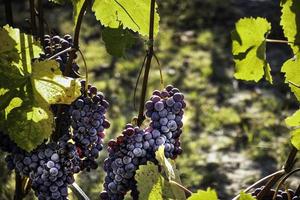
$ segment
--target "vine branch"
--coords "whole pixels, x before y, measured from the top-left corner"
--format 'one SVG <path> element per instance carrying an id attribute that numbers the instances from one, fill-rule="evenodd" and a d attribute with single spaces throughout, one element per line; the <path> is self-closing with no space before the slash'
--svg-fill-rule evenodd
<path id="1" fill-rule="evenodd" d="M 147 55 L 146 61 L 144 74 L 143 79 L 142 89 L 140 101 L 139 112 L 137 121 L 137 125 L 140 126 L 143 122 L 145 118 L 144 115 L 144 105 L 146 96 L 148 81 L 149 74 L 151 66 L 151 61 L 154 54 L 153 41 L 154 43 L 154 28 L 155 8 L 155 0 L 151 0 L 150 13 L 150 17 L 149 36 L 149 42 L 148 46 Z"/>
<path id="2" fill-rule="evenodd" d="M 35 5 L 35 0 L 30 0 L 30 19 L 31 29 L 32 35 L 36 36 L 37 34 L 36 20 Z"/>
<path id="3" fill-rule="evenodd" d="M 266 42 L 273 43 L 283 43 L 285 44 L 294 43 L 286 40 L 269 39 L 266 39 Z"/>
<path id="4" fill-rule="evenodd" d="M 38 0 L 37 3 L 38 14 L 39 24 L 39 35 L 40 41 L 42 46 L 45 47 L 44 40 L 44 20 L 43 13 L 44 15 L 43 6 L 42 0 Z"/>
<path id="5" fill-rule="evenodd" d="M 178 183 L 174 181 L 170 180 L 169 183 L 170 183 L 177 186 L 178 187 L 184 191 L 186 192 L 184 193 L 186 193 L 188 197 L 192 195 L 192 191 L 191 191 L 179 183 Z"/>
<path id="6" fill-rule="evenodd" d="M 283 169 L 285 173 L 276 175 L 271 178 L 266 185 L 262 191 L 258 194 L 257 198 L 258 200 L 262 200 L 265 195 L 266 197 L 266 195 L 271 188 L 279 181 L 281 177 L 285 175 L 285 174 L 290 172 L 294 166 L 296 161 L 296 156 L 298 151 L 293 145 L 292 148 L 285 163 L 283 167 Z"/>
<path id="7" fill-rule="evenodd" d="M 247 192 L 248 192 L 255 187 L 256 187 L 267 180 L 275 176 L 284 174 L 286 172 L 283 169 L 278 171 L 277 171 L 273 173 L 262 178 L 253 184 L 248 187 L 244 190 L 242 191 Z M 238 199 L 240 196 L 240 194 L 239 194 L 232 199 L 233 200 L 238 200 Z"/>
<path id="8" fill-rule="evenodd" d="M 80 200 L 90 200 L 90 199 L 82 189 L 75 181 L 74 183 L 70 185 L 71 190 L 73 191 L 78 198 Z"/>
<path id="9" fill-rule="evenodd" d="M 76 21 L 74 37 L 73 42 L 73 46 L 74 50 L 70 52 L 69 59 L 66 68 L 64 72 L 64 75 L 67 76 L 71 73 L 73 60 L 75 59 L 76 55 L 76 51 L 78 50 L 79 46 L 79 38 L 81 26 L 84 14 L 87 8 L 89 1 L 90 0 L 85 0 L 82 6 L 78 15 L 77 21 Z"/>
<path id="10" fill-rule="evenodd" d="M 21 175 L 17 172 L 15 172 L 15 185 L 16 183 L 15 187 L 14 200 L 22 200 L 23 198 L 22 181 L 23 183 Z"/>
<path id="11" fill-rule="evenodd" d="M 13 15 L 12 11 L 11 0 L 4 0 L 5 8 L 6 22 L 11 26 L 13 26 Z"/>

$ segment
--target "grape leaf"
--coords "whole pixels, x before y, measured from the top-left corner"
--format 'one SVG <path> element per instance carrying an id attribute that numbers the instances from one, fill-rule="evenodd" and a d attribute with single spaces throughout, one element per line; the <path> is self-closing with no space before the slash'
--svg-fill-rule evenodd
<path id="1" fill-rule="evenodd" d="M 161 145 L 155 153 L 155 156 L 159 163 L 163 168 L 163 169 L 166 174 L 168 179 L 170 180 L 174 180 L 176 177 L 175 173 L 173 169 L 173 167 L 166 157 L 165 158 L 164 149 L 164 145 Z"/>
<path id="2" fill-rule="evenodd" d="M 159 164 L 162 168 L 162 170 L 166 175 L 168 181 L 174 181 L 180 184 L 181 184 L 181 182 L 179 172 L 176 168 L 175 162 L 171 160 L 166 158 L 164 152 L 164 145 L 161 145 L 155 153 L 156 160 L 160 163 Z M 178 199 L 186 199 L 185 194 L 178 186 L 169 183 L 165 183 L 166 187 L 168 184 L 170 188 L 171 187 L 172 194 L 168 193 L 168 195 L 172 195 L 170 196 L 175 197 Z"/>
<path id="3" fill-rule="evenodd" d="M 72 0 L 73 8 L 73 19 L 74 25 L 76 25 L 79 13 L 82 7 L 85 0 Z M 75 27 L 74 28 L 75 30 Z"/>
<path id="4" fill-rule="evenodd" d="M 54 121 L 52 113 L 49 109 L 50 104 L 69 104 L 77 98 L 80 94 L 80 82 L 73 79 L 62 76 L 56 61 L 52 61 L 32 62 L 32 59 L 41 52 L 39 45 L 33 40 L 32 36 L 21 33 L 18 29 L 14 29 L 6 25 L 5 27 L 0 29 L 0 39 L 3 35 L 9 42 L 5 47 L 1 47 L 0 60 L 0 99 L 1 117 L 0 130 L 7 130 L 8 134 L 12 140 L 16 142 L 18 146 L 28 151 L 30 151 L 42 142 L 52 134 L 52 129 Z"/>
<path id="5" fill-rule="evenodd" d="M 257 200 L 250 194 L 246 193 L 242 191 L 240 192 L 240 196 L 239 200 Z"/>
<path id="6" fill-rule="evenodd" d="M 53 127 L 53 123 L 54 118 L 49 108 L 48 104 L 44 103 L 41 99 L 36 98 L 34 99 L 30 99 L 22 103 L 21 107 L 16 107 L 10 111 L 7 117 L 7 128 L 10 138 L 17 143 L 18 146 L 25 150 L 30 151 L 34 149 L 37 145 L 43 143 L 44 139 L 49 137 L 52 133 Z"/>
<path id="7" fill-rule="evenodd" d="M 25 33 L 21 33 L 19 29 L 13 28 L 7 25 L 2 28 L 8 32 L 10 39 L 15 41 L 14 46 L 10 46 L 11 48 L 12 49 L 7 49 L 7 51 L 10 51 L 12 55 L 17 56 L 15 55 L 19 55 L 19 57 L 13 57 L 14 59 L 12 64 L 18 68 L 22 74 L 31 73 L 31 62 L 33 58 L 38 57 L 41 52 L 42 54 L 42 50 L 38 42 L 33 39 L 33 36 L 24 34 Z"/>
<path id="8" fill-rule="evenodd" d="M 197 193 L 193 193 L 187 200 L 218 200 L 218 199 L 217 195 L 215 191 L 210 189 L 209 187 L 207 190 L 207 191 L 202 190 L 198 190 Z"/>
<path id="9" fill-rule="evenodd" d="M 299 151 L 300 149 L 300 129 L 296 129 L 292 131 L 291 134 L 291 142 Z"/>
<path id="10" fill-rule="evenodd" d="M 148 36 L 149 32 L 150 10 L 150 0 L 137 1 L 131 0 L 95 0 L 92 9 L 95 13 L 96 18 L 100 21 L 100 23 L 107 27 L 113 28 L 117 28 L 122 24 L 124 29 L 127 28 L 139 33 L 144 36 Z M 159 28 L 159 16 L 157 12 L 155 12 L 154 31 L 155 36 L 158 32 Z M 157 9 L 157 4 L 156 7 Z"/>
<path id="11" fill-rule="evenodd" d="M 156 165 L 150 162 L 147 162 L 147 165 L 141 165 L 137 171 L 136 172 L 135 178 L 137 182 L 137 186 L 139 193 L 139 199 L 158 200 L 163 200 L 163 182 L 164 182 L 163 178 L 159 173 L 158 169 Z"/>
<path id="12" fill-rule="evenodd" d="M 289 126 L 291 127 L 295 127 L 299 126 L 300 128 L 300 110 L 297 111 L 291 116 L 285 119 L 285 123 Z"/>
<path id="13" fill-rule="evenodd" d="M 33 70 L 31 78 L 34 87 L 36 92 L 43 97 L 45 101 L 49 104 L 70 104 L 81 95 L 80 91 L 81 85 L 78 80 L 67 77 L 62 76 L 62 74 L 56 61 L 50 60 L 51 61 L 33 62 Z"/>
<path id="14" fill-rule="evenodd" d="M 284 33 L 285 37 L 287 38 L 290 43 L 289 44 L 293 50 L 294 54 L 298 53 L 300 49 L 300 1 L 292 0 L 282 0 L 281 3 L 281 8 L 282 6 L 281 12 L 282 12 L 280 24 L 282 26 Z"/>
<path id="15" fill-rule="evenodd" d="M 231 34 L 232 40 L 232 52 L 234 56 L 234 60 L 236 68 L 235 78 L 249 81 L 252 80 L 258 82 L 265 74 L 265 78 L 271 83 L 272 83 L 271 69 L 269 65 L 266 60 L 266 36 L 271 29 L 271 25 L 266 19 L 262 18 L 244 18 L 239 20 L 236 24 L 235 29 Z"/>
<path id="16" fill-rule="evenodd" d="M 125 30 L 124 31 L 121 25 L 119 28 L 111 28 L 107 27 L 102 29 L 102 38 L 105 44 L 106 49 L 108 53 L 114 56 L 119 57 L 123 56 L 125 52 L 126 49 L 131 47 L 134 44 L 135 40 L 133 36 L 127 29 Z"/>
<path id="17" fill-rule="evenodd" d="M 283 65 L 281 69 L 281 71 L 285 73 L 285 79 L 289 84 L 289 86 L 294 94 L 298 100 L 299 102 L 300 100 L 300 80 L 299 78 L 300 70 L 299 66 L 300 62 L 300 54 L 297 54 L 294 58 L 287 60 Z"/>

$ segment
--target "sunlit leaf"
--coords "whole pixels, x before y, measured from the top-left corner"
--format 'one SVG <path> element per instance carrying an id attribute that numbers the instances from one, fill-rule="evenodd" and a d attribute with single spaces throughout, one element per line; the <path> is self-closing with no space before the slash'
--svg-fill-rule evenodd
<path id="1" fill-rule="evenodd" d="M 288 41 L 290 42 L 289 44 L 293 50 L 295 54 L 299 52 L 300 44 L 300 1 L 294 0 L 281 0 L 281 8 L 282 6 L 281 13 L 282 11 L 281 19 L 280 23 L 283 29 L 285 37 L 287 37 Z"/>
<path id="2" fill-rule="evenodd" d="M 295 129 L 297 130 L 293 130 L 291 133 L 291 142 L 299 151 L 300 149 L 300 129 Z"/>
<path id="3" fill-rule="evenodd" d="M 271 25 L 266 19 L 262 18 L 244 18 L 239 20 L 236 24 L 235 29 L 232 33 L 232 51 L 234 56 L 234 60 L 236 67 L 236 73 L 234 74 L 235 78 L 250 81 L 257 81 L 261 80 L 263 76 L 272 84 L 272 77 L 270 73 L 271 69 L 269 65 L 266 60 L 266 36 L 271 29 Z"/>
<path id="4" fill-rule="evenodd" d="M 107 27 L 114 28 L 118 28 L 121 24 L 125 30 L 127 28 L 139 33 L 144 36 L 147 36 L 149 33 L 150 9 L 150 0 L 137 1 L 131 0 L 95 0 L 92 8 L 95 13 L 97 20 L 99 20 L 101 24 Z M 159 16 L 157 12 L 155 12 L 155 21 L 154 30 L 155 36 L 158 32 L 159 28 Z"/>
<path id="5" fill-rule="evenodd" d="M 62 76 L 62 74 L 56 61 L 50 60 L 52 61 L 47 61 L 37 62 L 33 63 L 32 82 L 36 92 L 43 97 L 48 104 L 70 104 L 81 95 L 80 91 L 81 85 L 79 81 L 74 79 Z"/>
<path id="6" fill-rule="evenodd" d="M 37 145 L 43 143 L 44 139 L 49 137 L 52 133 L 53 129 L 53 116 L 49 109 L 48 105 L 40 102 L 44 101 L 35 99 L 37 100 L 30 100 L 23 102 L 21 107 L 17 107 L 11 110 L 7 118 L 7 122 L 8 132 L 11 139 L 16 142 L 18 146 L 25 150 L 30 151 L 34 149 Z"/>
<path id="7" fill-rule="evenodd" d="M 287 60 L 283 65 L 281 69 L 281 71 L 285 73 L 285 79 L 288 84 L 289 82 L 289 85 L 292 91 L 295 95 L 299 102 L 300 100 L 300 80 L 299 78 L 300 70 L 299 66 L 300 62 L 300 54 L 297 54 L 294 58 Z"/>
<path id="8" fill-rule="evenodd" d="M 156 165 L 148 161 L 147 165 L 141 165 L 137 171 L 136 172 L 135 178 L 137 182 L 137 186 L 139 193 L 139 199 L 158 200 L 163 200 L 163 188 L 164 182 L 163 178 L 160 174 Z"/>
<path id="9" fill-rule="evenodd" d="M 215 191 L 209 188 L 208 187 L 207 191 L 202 190 L 198 190 L 197 193 L 193 193 L 188 199 L 189 200 L 218 200 L 218 199 L 217 195 Z"/>
<path id="10" fill-rule="evenodd" d="M 299 126 L 300 128 L 300 110 L 297 111 L 291 116 L 285 119 L 285 122 L 288 126 L 293 127 Z"/>

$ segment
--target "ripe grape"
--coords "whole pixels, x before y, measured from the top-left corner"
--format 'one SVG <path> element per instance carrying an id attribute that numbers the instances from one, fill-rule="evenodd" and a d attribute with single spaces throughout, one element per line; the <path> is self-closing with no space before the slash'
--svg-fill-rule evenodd
<path id="1" fill-rule="evenodd" d="M 272 200 L 275 194 L 277 195 L 276 196 L 275 199 L 278 200 L 300 200 L 300 196 L 295 194 L 295 193 L 292 189 L 282 190 L 278 190 L 276 194 L 276 190 L 272 189 L 270 189 L 262 199 L 263 200 Z M 253 197 L 257 197 L 259 193 L 263 190 L 264 186 L 257 188 L 253 190 L 251 194 Z"/>
<path id="2" fill-rule="evenodd" d="M 186 106 L 184 99 L 184 95 L 176 88 L 170 85 L 168 85 L 165 89 L 161 91 L 155 90 L 149 101 L 147 101 L 145 105 L 146 111 L 146 116 L 151 119 L 151 122 L 148 131 L 151 132 L 152 136 L 155 141 L 153 148 L 154 148 L 154 151 L 157 150 L 160 145 L 165 144 L 165 153 L 166 157 L 171 158 L 176 158 L 176 156 L 182 152 L 180 145 L 179 137 L 183 131 L 181 129 L 183 125 L 182 118 L 184 113 L 183 110 Z"/>
<path id="3" fill-rule="evenodd" d="M 166 157 L 175 159 L 177 155 L 181 153 L 179 137 L 181 134 L 183 110 L 186 106 L 183 94 L 176 88 L 172 86 L 168 86 L 164 91 L 154 91 L 152 97 L 145 103 L 146 111 L 146 116 L 150 118 L 151 120 L 149 127 L 144 130 L 131 124 L 127 124 L 121 135 L 115 140 L 110 141 L 108 145 L 109 157 L 104 162 L 104 168 L 106 175 L 104 185 L 104 191 L 100 194 L 101 200 L 119 200 L 124 199 L 124 195 L 130 190 L 133 199 L 138 199 L 138 192 L 136 186 L 135 174 L 140 165 L 146 164 L 148 160 L 156 164 L 155 151 L 162 145 L 164 145 Z"/>
<path id="4" fill-rule="evenodd" d="M 97 164 L 95 160 L 98 156 L 103 147 L 104 130 L 109 128 L 110 124 L 105 116 L 106 111 L 109 107 L 109 103 L 105 100 L 104 96 L 101 92 L 97 92 L 96 88 L 92 86 L 88 86 L 88 91 L 85 93 L 83 90 L 83 95 L 76 100 L 71 106 L 69 111 L 71 118 L 71 123 L 73 130 L 73 139 L 78 149 L 80 157 L 83 159 L 83 168 L 88 170 L 97 168 Z M 83 89 L 85 84 L 83 81 Z"/>

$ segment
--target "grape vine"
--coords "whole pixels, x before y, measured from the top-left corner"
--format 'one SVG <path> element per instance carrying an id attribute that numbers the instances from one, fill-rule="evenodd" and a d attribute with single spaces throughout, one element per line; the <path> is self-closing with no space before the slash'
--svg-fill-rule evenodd
<path id="1" fill-rule="evenodd" d="M 139 102 L 138 116 L 125 125 L 121 135 L 107 143 L 108 156 L 104 161 L 103 168 L 105 175 L 103 190 L 99 194 L 101 200 L 123 200 L 129 191 L 132 199 L 200 199 L 218 200 L 217 193 L 210 188 L 193 193 L 182 184 L 175 160 L 183 152 L 180 139 L 183 132 L 184 120 L 184 111 L 187 105 L 184 95 L 178 88 L 172 85 L 164 86 L 160 70 L 161 88 L 153 91 L 151 96 L 147 99 L 149 77 L 153 56 L 159 64 L 155 49 L 155 39 L 159 30 L 159 20 L 158 7 L 155 0 L 132 1 L 98 0 L 93 1 L 83 0 L 49 0 L 50 2 L 59 4 L 71 2 L 73 6 L 74 32 L 63 36 L 55 35 L 44 17 L 44 2 L 29 0 L 30 30 L 22 30 L 14 27 L 14 22 L 11 1 L 4 0 L 7 25 L 0 27 L 0 150 L 6 153 L 5 161 L 8 169 L 15 172 L 16 181 L 14 200 L 22 200 L 31 188 L 38 200 L 69 199 L 68 189 L 72 184 L 81 198 L 89 198 L 76 183 L 75 175 L 83 171 L 90 172 L 100 167 L 98 160 L 101 151 L 104 151 L 106 131 L 110 128 L 109 115 L 110 104 L 103 93 L 90 83 L 87 77 L 88 67 L 80 47 L 80 32 L 85 14 L 91 10 L 95 18 L 100 24 L 103 43 L 108 53 L 116 57 L 124 56 L 125 50 L 131 46 L 138 33 L 145 40 L 146 50 L 144 61 L 139 76 L 143 74 Z M 281 8 L 281 24 L 285 39 L 271 39 L 272 25 L 267 19 L 260 17 L 255 18 L 251 17 L 239 19 L 232 33 L 232 53 L 236 71 L 234 77 L 240 80 L 257 82 L 262 81 L 272 84 L 277 81 L 274 77 L 271 64 L 268 59 L 267 43 L 277 43 L 289 45 L 293 55 L 283 65 L 281 69 L 286 82 L 296 99 L 300 101 L 299 54 L 300 46 L 299 37 L 300 2 L 295 0 L 282 0 L 280 4 Z M 300 171 L 296 166 L 296 158 L 300 145 L 300 109 L 291 116 L 285 119 L 287 127 L 291 128 L 291 149 L 281 169 L 259 180 L 235 196 L 232 200 L 300 200 L 300 185 L 296 190 L 285 186 L 286 179 Z M 80 66 L 77 58 L 79 53 L 86 66 Z M 138 87 L 140 77 L 138 77 L 135 94 Z M 82 75 L 83 70 L 86 74 Z"/>

